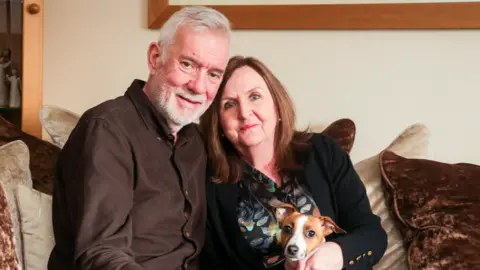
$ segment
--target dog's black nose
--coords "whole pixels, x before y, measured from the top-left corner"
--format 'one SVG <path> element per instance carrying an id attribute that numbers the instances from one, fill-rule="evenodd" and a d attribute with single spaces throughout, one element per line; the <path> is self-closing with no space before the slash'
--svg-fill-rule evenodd
<path id="1" fill-rule="evenodd" d="M 299 249 L 298 246 L 294 245 L 291 245 L 287 247 L 287 252 L 291 255 L 296 255 Z"/>

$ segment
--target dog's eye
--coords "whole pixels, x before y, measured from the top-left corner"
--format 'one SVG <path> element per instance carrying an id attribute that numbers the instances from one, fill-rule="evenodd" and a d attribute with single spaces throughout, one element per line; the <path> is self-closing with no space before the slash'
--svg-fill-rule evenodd
<path id="1" fill-rule="evenodd" d="M 292 231 L 292 227 L 288 226 L 285 226 L 283 229 L 284 232 L 287 233 L 291 233 Z"/>
<path id="2" fill-rule="evenodd" d="M 313 231 L 309 231 L 308 230 L 307 235 L 309 238 L 314 237 L 316 233 Z"/>

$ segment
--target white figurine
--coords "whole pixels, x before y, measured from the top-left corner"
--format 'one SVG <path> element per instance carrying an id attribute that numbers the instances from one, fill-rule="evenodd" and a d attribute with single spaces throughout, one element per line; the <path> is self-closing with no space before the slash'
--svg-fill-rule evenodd
<path id="1" fill-rule="evenodd" d="M 0 58 L 0 107 L 7 106 L 8 104 L 8 90 L 5 83 L 6 73 L 5 69 L 9 66 L 11 62 L 10 58 L 11 52 L 9 49 L 5 49 L 7 50 L 4 50 Z"/>
<path id="2" fill-rule="evenodd" d="M 10 82 L 10 90 L 9 107 L 14 108 L 19 108 L 21 104 L 21 93 L 20 95 L 21 87 L 21 83 L 19 75 L 18 77 L 18 72 L 16 68 L 11 69 L 12 75 L 7 75 L 7 78 Z"/>

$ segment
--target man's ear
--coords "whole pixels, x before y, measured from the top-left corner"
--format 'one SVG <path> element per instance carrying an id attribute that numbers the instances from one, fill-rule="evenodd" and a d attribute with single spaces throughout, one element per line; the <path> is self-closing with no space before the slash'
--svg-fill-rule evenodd
<path id="1" fill-rule="evenodd" d="M 284 203 L 276 199 L 274 199 L 269 201 L 269 205 L 275 208 L 275 214 L 278 221 L 279 222 L 281 223 L 286 217 L 292 214 L 292 213 L 297 210 L 291 205 L 286 203 Z"/>
<path id="2" fill-rule="evenodd" d="M 149 46 L 148 48 L 147 55 L 148 66 L 150 73 L 150 75 L 156 74 L 158 70 L 160 67 L 161 61 L 162 49 L 160 45 L 156 42 L 152 42 Z"/>
<path id="3" fill-rule="evenodd" d="M 324 229 L 324 234 L 325 236 L 329 235 L 334 232 L 337 233 L 346 233 L 346 231 L 345 231 L 336 224 L 330 217 L 326 216 L 322 216 L 320 217 L 319 217 L 322 222 L 323 220 L 322 226 Z"/>

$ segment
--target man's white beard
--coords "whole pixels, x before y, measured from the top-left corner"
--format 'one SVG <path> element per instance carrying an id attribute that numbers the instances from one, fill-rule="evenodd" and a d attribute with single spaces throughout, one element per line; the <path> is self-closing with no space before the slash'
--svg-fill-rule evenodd
<path id="1" fill-rule="evenodd" d="M 168 123 L 172 131 L 175 132 L 179 130 L 184 126 L 189 124 L 193 122 L 203 114 L 208 108 L 209 104 L 206 103 L 206 95 L 197 95 L 192 93 L 188 90 L 181 88 L 177 88 L 171 89 L 172 87 L 168 85 L 164 84 L 156 90 L 157 94 L 154 102 L 153 103 L 157 110 L 161 113 L 168 119 Z M 185 97 L 191 100 L 196 101 L 203 103 L 201 107 L 194 109 L 193 113 L 191 108 L 185 108 L 179 109 L 177 105 L 177 95 Z"/>

